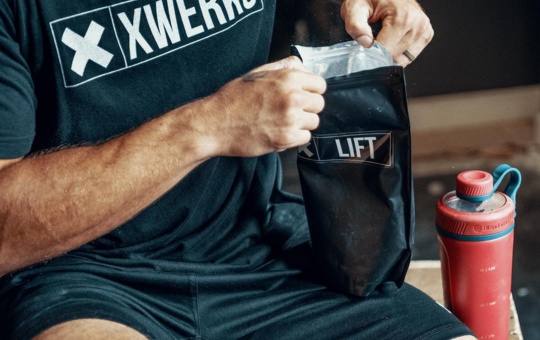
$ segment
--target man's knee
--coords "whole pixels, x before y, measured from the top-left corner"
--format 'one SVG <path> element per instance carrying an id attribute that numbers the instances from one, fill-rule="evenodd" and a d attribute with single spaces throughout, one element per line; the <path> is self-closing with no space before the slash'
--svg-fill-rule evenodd
<path id="1" fill-rule="evenodd" d="M 112 340 L 119 339 L 142 340 L 147 338 L 137 331 L 129 327 L 119 323 L 111 321 L 99 319 L 80 319 L 65 322 L 54 326 L 46 330 L 33 339 L 36 340 L 48 340 L 53 339 L 57 340 L 72 339 L 84 340 L 89 339 L 108 339 Z"/>

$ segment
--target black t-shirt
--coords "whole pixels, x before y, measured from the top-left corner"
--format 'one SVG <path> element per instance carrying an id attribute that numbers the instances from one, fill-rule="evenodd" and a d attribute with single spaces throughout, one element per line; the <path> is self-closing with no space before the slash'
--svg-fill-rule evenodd
<path id="1" fill-rule="evenodd" d="M 20 157 L 28 153 L 60 146 L 99 142 L 123 133 L 173 108 L 214 92 L 227 82 L 266 62 L 271 35 L 275 0 L 232 0 L 202 1 L 193 0 L 87 1 L 59 0 L 1 0 L 0 8 L 0 158 Z M 133 259 L 138 261 L 171 260 L 189 263 L 209 263 L 250 264 L 258 256 L 266 257 L 274 246 L 280 247 L 295 232 L 293 223 L 275 225 L 276 216 L 289 222 L 302 217 L 302 209 L 298 199 L 279 192 L 280 168 L 278 156 L 271 154 L 256 158 L 214 158 L 199 166 L 164 196 L 121 227 L 73 252 L 77 255 L 105 261 Z M 286 205 L 288 209 L 276 211 L 277 203 Z M 279 235 L 279 242 L 272 236 Z"/>
<path id="2" fill-rule="evenodd" d="M 0 127 L 0 158 L 21 156 L 28 152 L 60 145 L 99 141 L 124 132 L 176 106 L 211 93 L 233 78 L 266 61 L 274 11 L 274 3 L 267 0 L 242 0 L 210 2 L 202 8 L 206 1 L 184 0 L 150 1 L 45 1 L 5 0 L 0 2 L 0 117 L 3 123 Z"/>

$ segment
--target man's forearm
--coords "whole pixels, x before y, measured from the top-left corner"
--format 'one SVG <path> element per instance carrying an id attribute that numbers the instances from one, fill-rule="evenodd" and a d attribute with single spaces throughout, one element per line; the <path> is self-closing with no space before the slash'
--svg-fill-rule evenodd
<path id="1" fill-rule="evenodd" d="M 277 62 L 260 66 L 244 77 L 234 79 L 210 96 L 183 106 L 151 121 L 126 134 L 99 145 L 74 147 L 20 160 L 0 161 L 0 275 L 36 262 L 62 254 L 107 233 L 131 218 L 166 192 L 199 164 L 213 156 L 253 157 L 305 144 L 310 140 L 310 131 L 319 124 L 318 114 L 325 104 L 322 95 L 327 85 L 323 78 L 305 70 L 299 58 L 289 57 Z"/>
<path id="2" fill-rule="evenodd" d="M 181 115 L 189 115 L 194 106 L 201 105 L 196 102 L 151 121 L 126 134 L 99 145 L 70 148 L 24 159 L 0 170 L 0 275 L 36 262 L 62 254 L 109 232 L 135 215 L 162 195 L 178 182 L 190 171 L 209 157 L 196 132 L 177 125 Z"/>

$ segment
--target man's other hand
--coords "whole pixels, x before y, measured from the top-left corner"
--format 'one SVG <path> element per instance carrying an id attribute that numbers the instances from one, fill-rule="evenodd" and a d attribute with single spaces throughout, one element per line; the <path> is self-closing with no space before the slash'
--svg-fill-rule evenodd
<path id="1" fill-rule="evenodd" d="M 343 0 L 341 7 L 341 15 L 344 21 L 347 32 L 361 45 L 365 47 L 370 47 L 375 39 L 390 51 L 394 60 L 404 67 L 411 63 L 423 50 L 429 43 L 433 37 L 434 31 L 426 14 L 415 0 Z M 382 21 L 382 29 L 374 39 L 370 23 L 374 23 Z"/>
<path id="2" fill-rule="evenodd" d="M 307 70 L 298 57 L 292 56 L 272 63 L 261 66 L 241 77 L 230 82 L 207 99 L 213 110 L 201 131 L 210 137 L 212 149 L 216 155 L 249 157 L 256 156 L 275 151 L 279 151 L 305 144 L 310 140 L 311 135 L 310 131 L 316 128 L 319 123 L 318 113 L 322 111 L 324 104 L 323 94 L 326 89 L 326 83 L 323 78 Z"/>

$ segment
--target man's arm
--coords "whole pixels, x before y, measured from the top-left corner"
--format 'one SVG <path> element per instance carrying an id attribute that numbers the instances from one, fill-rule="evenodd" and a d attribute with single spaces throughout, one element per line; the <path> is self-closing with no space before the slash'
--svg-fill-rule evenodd
<path id="1" fill-rule="evenodd" d="M 318 115 L 324 105 L 321 94 L 326 88 L 322 78 L 306 71 L 298 58 L 288 58 L 278 62 L 262 66 L 243 77 L 232 81 L 213 95 L 178 108 L 144 124 L 128 133 L 98 145 L 73 147 L 21 159 L 0 161 L 0 276 L 28 265 L 65 253 L 109 232 L 135 215 L 165 193 L 198 165 L 213 156 L 254 156 L 307 143 L 310 137 L 309 131 L 318 126 Z"/>
<path id="2" fill-rule="evenodd" d="M 161 195 L 188 172 L 206 158 L 193 133 L 174 133 L 174 115 L 171 113 L 152 121 L 129 133 L 100 145 L 70 148 L 20 160 L 7 165 L 0 172 L 0 270 L 0 274 L 43 260 L 53 257 L 82 245 L 108 232 L 128 219 Z"/>
<path id="3" fill-rule="evenodd" d="M 346 30 L 361 46 L 370 47 L 375 39 L 389 50 L 394 60 L 404 67 L 412 62 L 410 56 L 417 57 L 433 38 L 434 32 L 429 19 L 416 0 L 342 0 L 341 9 L 341 15 L 345 23 Z M 382 29 L 374 39 L 369 23 L 382 22 Z M 404 55 L 405 51 L 412 54 L 408 57 Z"/>

